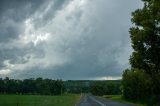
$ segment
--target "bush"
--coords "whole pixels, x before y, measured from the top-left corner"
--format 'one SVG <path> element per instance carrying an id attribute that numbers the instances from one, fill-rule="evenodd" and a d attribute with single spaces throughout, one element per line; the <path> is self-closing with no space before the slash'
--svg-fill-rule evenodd
<path id="1" fill-rule="evenodd" d="M 124 71 L 123 76 L 122 82 L 123 88 L 123 96 L 125 99 L 136 100 L 140 101 L 144 101 L 146 102 L 150 96 L 151 78 L 150 80 L 150 77 L 146 74 L 145 74 L 143 70 L 136 69 L 132 69 L 130 70 L 128 69 Z"/>

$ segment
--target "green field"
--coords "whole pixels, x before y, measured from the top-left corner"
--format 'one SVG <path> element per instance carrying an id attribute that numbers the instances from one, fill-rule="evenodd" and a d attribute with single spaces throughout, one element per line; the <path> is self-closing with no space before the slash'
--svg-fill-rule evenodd
<path id="1" fill-rule="evenodd" d="M 80 95 L 68 94 L 70 95 L 54 96 L 48 96 L 32 95 L 0 95 L 0 106 L 74 106 L 78 101 L 80 97 Z"/>

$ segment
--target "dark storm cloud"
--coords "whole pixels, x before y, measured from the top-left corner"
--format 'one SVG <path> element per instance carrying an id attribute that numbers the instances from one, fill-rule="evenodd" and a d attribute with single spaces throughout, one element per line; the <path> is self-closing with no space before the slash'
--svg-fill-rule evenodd
<path id="1" fill-rule="evenodd" d="M 1 1 L 0 8 L 0 13 L 1 19 L 8 18 L 13 19 L 15 21 L 21 21 L 28 17 L 32 14 L 43 4 L 44 0 L 1 0 L 0 3 Z"/>
<path id="2" fill-rule="evenodd" d="M 19 35 L 20 34 L 24 31 L 23 21 L 32 16 L 37 10 L 42 9 L 43 11 L 43 8 L 41 8 L 45 5 L 46 6 L 52 1 L 46 0 L 1 0 L 0 3 L 0 30 L 1 28 L 0 35 L 0 42 L 4 42 L 11 39 L 16 39 Z M 50 8 L 52 8 L 50 12 L 55 12 L 62 7 L 62 6 L 65 1 L 63 0 L 55 0 L 53 3 L 55 4 Z M 46 14 L 46 16 L 44 16 L 44 19 L 40 22 L 38 23 L 43 23 L 42 21 L 45 20 L 45 22 L 51 17 L 52 17 L 53 14 Z M 35 21 L 37 21 L 36 19 Z"/>
<path id="3" fill-rule="evenodd" d="M 32 14 L 41 6 L 43 2 L 42 1 L 44 0 L 33 0 L 35 1 L 31 0 L 1 0 L 0 3 L 0 30 L 1 28 L 0 35 L 0 42 L 5 42 L 11 39 L 16 39 L 23 30 L 22 26 L 21 24 L 23 23 L 20 23 Z"/>
<path id="4" fill-rule="evenodd" d="M 122 1 L 112 0 L 68 0 L 41 1 L 37 0 L 33 1 L 28 0 L 28 1 L 23 0 L 20 2 L 17 1 L 13 2 L 8 1 L 1 3 L 2 7 L 0 19 L 0 27 L 2 30 L 0 33 L 0 38 L 2 38 L 0 41 L 0 61 L 1 59 L 0 68 L 0 73 L 4 76 L 8 76 L 16 78 L 44 77 L 51 78 L 74 79 L 103 79 L 109 77 L 117 78 L 121 76 L 123 69 L 127 68 L 129 67 L 128 60 L 130 53 L 131 55 L 132 50 L 130 46 L 130 42 L 128 30 L 131 25 L 130 19 L 131 12 L 143 5 L 137 0 L 126 0 Z"/>
<path id="5" fill-rule="evenodd" d="M 48 5 L 49 2 L 52 2 L 48 0 L 43 1 L 45 0 L 1 0 L 0 3 L 0 43 L 1 46 L 0 51 L 0 68 L 2 68 L 5 66 L 3 62 L 6 60 L 10 60 L 11 63 L 23 63 L 28 61 L 23 59 L 26 54 L 30 53 L 34 53 L 38 55 L 38 56 L 42 54 L 44 52 L 39 50 L 38 50 L 31 44 L 29 44 L 25 47 L 20 48 L 14 47 L 10 49 L 9 49 L 12 44 L 14 45 L 13 41 L 17 39 L 22 35 L 19 34 L 22 34 L 25 30 L 24 21 L 28 18 L 35 14 L 39 9 L 44 9 L 41 7 Z M 62 6 L 65 1 L 63 0 L 56 0 L 53 2 L 54 4 L 52 7 L 52 12 L 55 12 L 62 7 Z M 47 14 L 42 21 L 45 20 L 46 20 L 47 16 L 48 18 L 51 17 Z M 10 43 L 7 48 L 3 47 L 7 45 L 7 43 Z"/>

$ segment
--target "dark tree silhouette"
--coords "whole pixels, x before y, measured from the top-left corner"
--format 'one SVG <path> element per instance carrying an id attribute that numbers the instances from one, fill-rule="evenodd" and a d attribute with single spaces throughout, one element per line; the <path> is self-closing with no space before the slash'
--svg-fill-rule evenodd
<path id="1" fill-rule="evenodd" d="M 130 76 L 130 79 L 132 79 L 136 80 L 136 78 L 140 78 L 138 76 L 141 76 L 141 73 L 147 74 L 150 78 L 151 83 L 147 85 L 146 84 L 146 88 L 149 88 L 147 92 L 149 92 L 149 100 L 146 100 L 150 102 L 149 103 L 153 104 L 157 104 L 157 102 L 160 102 L 159 99 L 160 101 L 160 1 L 158 0 L 141 0 L 144 2 L 144 6 L 142 9 L 138 9 L 132 13 L 132 17 L 131 21 L 135 24 L 134 25 L 131 29 L 130 27 L 130 35 L 132 42 L 132 46 L 134 50 L 132 54 L 130 59 L 130 63 L 132 67 L 131 72 L 127 71 L 128 70 L 125 71 L 123 76 L 124 92 L 125 94 L 127 86 L 125 85 L 127 81 L 126 79 Z M 132 88 L 135 86 L 140 88 L 139 90 L 141 90 L 141 88 L 139 87 L 143 85 L 142 83 L 139 85 L 134 85 Z M 132 90 L 129 92 L 135 94 L 134 92 L 136 91 Z M 132 85 L 133 80 L 129 83 L 131 83 L 130 86 Z M 136 96 L 135 99 L 136 99 L 140 98 Z M 137 79 L 139 81 L 143 79 Z M 136 73 L 137 76 L 134 75 Z M 129 97 L 129 94 L 128 96 L 125 97 Z M 141 72 L 136 72 L 139 71 Z"/>

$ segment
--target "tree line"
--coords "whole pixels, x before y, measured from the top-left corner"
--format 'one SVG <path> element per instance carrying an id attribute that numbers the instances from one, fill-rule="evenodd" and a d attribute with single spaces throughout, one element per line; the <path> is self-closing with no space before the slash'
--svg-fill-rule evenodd
<path id="1" fill-rule="evenodd" d="M 160 1 L 158 0 L 141 0 L 144 4 L 143 8 L 135 10 L 132 14 L 132 18 L 131 20 L 134 25 L 130 30 L 130 35 L 132 43 L 132 46 L 134 50 L 130 58 L 131 69 L 126 69 L 123 74 L 123 79 L 122 83 L 123 87 L 123 97 L 126 99 L 140 101 L 146 102 L 148 106 L 160 106 Z"/>
<path id="2" fill-rule="evenodd" d="M 33 78 L 21 80 L 10 79 L 7 77 L 3 79 L 1 77 L 0 80 L 0 93 L 3 94 L 32 94 L 49 95 L 59 95 L 64 92 L 64 84 L 62 80 L 58 80 L 44 79 L 40 78 L 34 79 Z"/>
<path id="3" fill-rule="evenodd" d="M 64 82 L 65 88 L 65 92 L 70 93 L 80 94 L 81 93 L 88 93 L 91 91 L 89 89 L 92 82 L 93 81 L 83 80 L 69 80 Z"/>
<path id="4" fill-rule="evenodd" d="M 91 93 L 94 95 L 112 95 L 117 94 L 115 95 L 121 94 L 121 82 L 120 80 L 114 81 L 107 81 L 109 80 L 104 81 L 100 81 L 78 80 L 73 80 L 65 81 L 59 80 L 45 79 L 39 78 L 33 79 L 35 78 L 26 79 L 22 80 L 10 79 L 8 77 L 4 78 L 5 79 L 0 78 L 0 93 L 3 94 L 25 94 L 38 95 L 59 95 L 63 93 L 78 93 L 76 94 L 85 93 Z"/>
<path id="5" fill-rule="evenodd" d="M 119 80 L 115 81 L 110 81 L 96 82 L 90 86 L 90 92 L 94 95 L 102 96 L 105 95 L 117 95 L 122 94 L 121 85 L 121 81 Z"/>
<path id="6" fill-rule="evenodd" d="M 65 86 L 65 92 L 72 93 L 90 93 L 94 95 L 100 95 L 98 96 L 107 95 L 117 95 L 122 93 L 121 90 L 122 92 L 121 87 L 122 89 L 121 84 L 121 80 L 117 80 L 113 81 L 109 80 L 101 80 L 97 81 L 93 80 L 69 80 L 71 81 L 66 81 L 64 82 Z"/>

